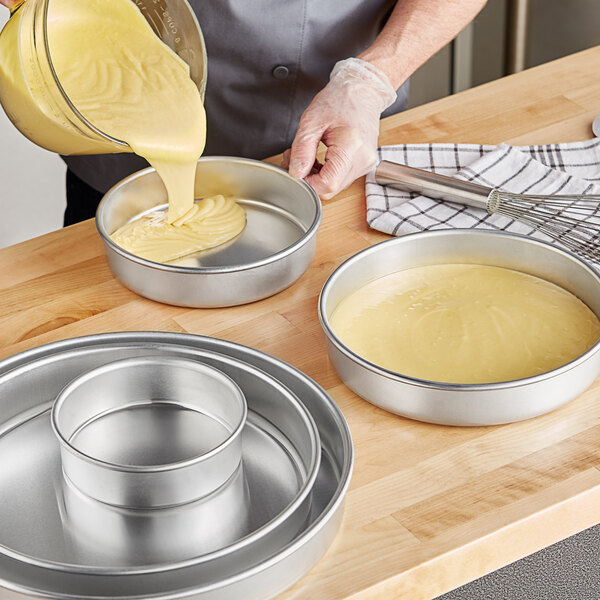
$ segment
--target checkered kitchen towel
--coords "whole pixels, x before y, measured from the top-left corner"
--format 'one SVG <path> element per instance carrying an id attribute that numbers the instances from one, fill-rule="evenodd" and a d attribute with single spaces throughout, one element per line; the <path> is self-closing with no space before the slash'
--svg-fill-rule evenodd
<path id="1" fill-rule="evenodd" d="M 379 158 L 477 183 L 509 192 L 531 194 L 600 194 L 600 137 L 587 141 L 570 143 L 526 146 L 459 144 L 444 143 L 386 146 L 379 148 Z M 373 171 L 366 179 L 367 221 L 372 228 L 397 236 L 425 230 L 451 228 L 487 228 L 531 235 L 540 239 L 550 239 L 529 226 L 500 215 L 490 215 L 486 211 L 457 204 L 437 201 L 424 196 L 376 184 Z"/>

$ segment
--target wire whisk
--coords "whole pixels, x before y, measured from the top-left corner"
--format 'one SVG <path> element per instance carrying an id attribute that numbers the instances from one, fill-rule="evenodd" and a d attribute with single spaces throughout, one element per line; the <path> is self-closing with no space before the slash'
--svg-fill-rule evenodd
<path id="1" fill-rule="evenodd" d="M 435 199 L 457 203 L 486 210 L 488 213 L 501 215 L 521 222 L 542 233 L 583 258 L 600 265 L 600 195 L 527 195 L 510 193 L 465 181 L 387 161 L 382 161 L 376 170 L 375 179 L 378 184 L 391 186 L 407 191 L 416 192 Z"/>

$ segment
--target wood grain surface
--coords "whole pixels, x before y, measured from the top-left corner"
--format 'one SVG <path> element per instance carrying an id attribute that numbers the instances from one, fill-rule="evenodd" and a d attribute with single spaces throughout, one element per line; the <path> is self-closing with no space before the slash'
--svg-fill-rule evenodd
<path id="1" fill-rule="evenodd" d="M 132 330 L 178 331 L 214 336 L 257 348 L 296 366 L 325 387 L 344 412 L 355 442 L 356 462 L 342 529 L 328 553 L 309 574 L 280 598 L 287 600 L 366 600 L 395 598 L 418 599 L 432 598 L 600 521 L 600 381 L 575 401 L 550 414 L 524 422 L 496 427 L 456 428 L 423 424 L 388 414 L 363 401 L 342 385 L 326 358 L 324 337 L 317 320 L 317 297 L 326 278 L 347 256 L 388 237 L 366 227 L 363 180 L 325 204 L 315 260 L 300 281 L 277 296 L 246 306 L 222 309 L 189 309 L 166 306 L 140 298 L 120 285 L 111 275 L 92 220 L 0 251 L 0 358 L 52 341 L 93 333 Z M 451 142 L 536 144 L 582 140 L 592 137 L 591 122 L 600 111 L 600 47 L 591 49 L 388 118 L 382 122 L 380 143 L 423 142 Z M 0 598 L 14 597 L 1 591 Z"/>

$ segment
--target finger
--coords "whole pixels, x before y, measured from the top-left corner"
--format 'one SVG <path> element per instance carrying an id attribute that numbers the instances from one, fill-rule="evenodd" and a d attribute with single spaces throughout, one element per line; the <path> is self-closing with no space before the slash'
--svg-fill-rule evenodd
<path id="1" fill-rule="evenodd" d="M 301 120 L 298 130 L 291 147 L 289 166 L 290 175 L 299 178 L 304 178 L 309 174 L 315 162 L 318 146 L 326 127 L 324 124 L 318 125 L 310 122 L 304 122 Z"/>
<path id="2" fill-rule="evenodd" d="M 286 149 L 282 155 L 281 163 L 281 167 L 285 169 L 289 169 L 289 165 L 290 159 L 291 149 Z M 323 165 L 319 161 L 318 159 L 315 159 L 314 163 L 312 166 L 309 174 L 314 174 L 319 172 Z"/>
<path id="3" fill-rule="evenodd" d="M 345 188 L 348 184 L 349 175 L 352 165 L 351 158 L 344 149 L 338 146 L 329 147 L 325 158 L 325 162 L 318 173 L 309 176 L 306 180 L 322 199 L 328 199 L 334 196 Z"/>

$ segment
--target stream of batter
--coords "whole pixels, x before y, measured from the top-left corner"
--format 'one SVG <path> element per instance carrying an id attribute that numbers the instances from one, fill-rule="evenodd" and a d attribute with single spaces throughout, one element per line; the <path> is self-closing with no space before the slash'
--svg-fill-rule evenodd
<path id="1" fill-rule="evenodd" d="M 245 211 L 231 199 L 220 196 L 194 203 L 195 164 L 205 148 L 206 118 L 199 91 L 190 77 L 188 65 L 156 36 L 132 0 L 51 0 L 48 24 L 48 41 L 55 69 L 66 93 L 81 113 L 101 131 L 128 144 L 135 153 L 145 158 L 156 169 L 167 189 L 169 205 L 167 212 L 158 212 L 130 223 L 116 233 L 115 242 L 125 249 L 156 262 L 166 262 L 190 253 L 219 245 L 238 235 L 245 226 Z"/>
<path id="2" fill-rule="evenodd" d="M 334 310 L 330 320 L 333 331 L 354 352 L 373 363 L 403 375 L 432 381 L 468 384 L 509 381 L 543 373 L 567 363 L 584 353 L 600 338 L 600 322 L 594 313 L 579 299 L 562 288 L 542 279 L 509 269 L 484 265 L 446 264 L 412 268 L 374 280 L 345 297 Z"/>

